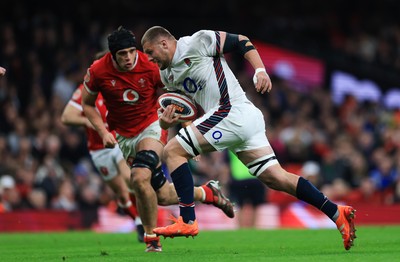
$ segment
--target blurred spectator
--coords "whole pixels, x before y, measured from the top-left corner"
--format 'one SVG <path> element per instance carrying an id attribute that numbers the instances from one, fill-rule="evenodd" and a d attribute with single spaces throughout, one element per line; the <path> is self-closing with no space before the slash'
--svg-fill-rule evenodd
<path id="1" fill-rule="evenodd" d="M 194 173 L 195 184 L 200 185 L 204 184 L 209 180 L 218 180 L 222 186 L 228 184 L 230 177 L 230 171 L 225 152 L 214 152 L 202 155 L 199 159 L 199 161 L 191 160 L 190 162 L 191 168 Z M 224 187 L 222 191 L 226 190 Z"/>
<path id="2" fill-rule="evenodd" d="M 61 183 L 58 189 L 58 195 L 52 200 L 51 205 L 53 209 L 70 211 L 74 211 L 78 209 L 78 203 L 77 203 L 75 195 L 76 195 L 74 186 L 72 182 L 68 179 L 64 179 Z"/>
<path id="3" fill-rule="evenodd" d="M 393 191 L 399 178 L 399 175 L 393 164 L 393 160 L 388 156 L 384 155 L 382 159 L 378 162 L 376 168 L 370 172 L 370 177 L 376 189 L 383 193 L 392 195 L 394 193 Z M 390 202 L 386 204 L 391 204 L 393 200 L 389 198 L 385 200 Z"/>
<path id="4" fill-rule="evenodd" d="M 350 192 L 346 199 L 348 201 L 355 203 L 374 205 L 380 205 L 384 202 L 382 194 L 378 191 L 377 192 L 374 182 L 368 177 L 361 180 L 360 186 Z"/>
<path id="5" fill-rule="evenodd" d="M 65 171 L 59 162 L 59 153 L 61 145 L 61 141 L 58 137 L 54 135 L 50 135 L 45 142 L 43 162 L 39 166 L 36 173 L 35 178 L 35 187 L 40 187 L 45 191 L 47 199 L 47 205 L 50 207 L 52 199 L 57 195 L 57 191 L 59 186 L 61 182 L 65 176 Z"/>
<path id="6" fill-rule="evenodd" d="M 29 205 L 30 208 L 37 210 L 44 210 L 48 208 L 47 202 L 48 204 L 46 193 L 45 191 L 39 188 L 35 188 L 28 193 L 28 197 L 27 198 Z"/>
<path id="7" fill-rule="evenodd" d="M 6 211 L 12 211 L 21 208 L 21 200 L 20 195 L 16 187 L 15 186 L 15 182 L 14 178 L 10 175 L 4 175 L 0 177 L 0 188 L 2 203 L 3 209 Z"/>
<path id="8" fill-rule="evenodd" d="M 319 189 L 321 188 L 322 179 L 321 178 L 320 171 L 320 167 L 318 163 L 314 161 L 308 161 L 304 163 L 299 174 L 309 181 L 316 187 Z"/>

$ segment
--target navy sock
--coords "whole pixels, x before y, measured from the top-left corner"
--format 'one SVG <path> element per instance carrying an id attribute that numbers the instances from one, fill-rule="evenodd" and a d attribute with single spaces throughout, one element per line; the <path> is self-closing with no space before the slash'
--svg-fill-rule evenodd
<path id="1" fill-rule="evenodd" d="M 195 207 L 194 198 L 194 184 L 193 179 L 188 163 L 184 163 L 171 173 L 171 177 L 179 199 L 179 203 L 180 213 L 184 222 L 187 223 L 191 220 L 194 221 L 196 219 L 194 207 Z"/>
<path id="2" fill-rule="evenodd" d="M 297 198 L 307 203 L 312 205 L 320 210 L 333 220 L 334 220 L 334 216 L 338 210 L 337 205 L 332 202 L 325 196 L 313 185 L 307 180 L 300 176 L 297 186 L 296 191 Z"/>

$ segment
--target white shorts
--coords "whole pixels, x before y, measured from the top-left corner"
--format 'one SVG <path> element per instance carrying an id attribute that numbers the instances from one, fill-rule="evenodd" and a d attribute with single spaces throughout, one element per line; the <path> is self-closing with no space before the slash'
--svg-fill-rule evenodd
<path id="1" fill-rule="evenodd" d="M 202 131 L 204 132 L 204 126 L 206 126 L 206 131 L 203 136 L 217 151 L 221 151 L 228 149 L 234 152 L 246 151 L 268 146 L 271 146 L 266 135 L 264 118 L 261 111 L 250 102 L 246 102 L 241 104 L 232 106 L 229 112 L 229 114 L 216 124 L 212 124 L 203 125 Z M 196 140 L 193 132 L 189 126 L 187 129 L 188 135 L 183 128 L 179 130 L 179 133 L 176 137 L 178 141 L 187 152 L 194 156 L 202 153 L 197 140 Z M 210 110 L 209 112 L 194 121 L 194 125 L 198 128 L 201 123 L 208 119 L 214 114 L 215 110 Z M 190 139 L 187 138 L 189 133 Z"/>
<path id="2" fill-rule="evenodd" d="M 104 180 L 108 181 L 112 179 L 117 176 L 119 172 L 118 163 L 122 160 L 124 160 L 122 153 L 119 147 L 117 146 L 113 148 L 107 148 L 94 151 L 90 151 L 91 157 L 96 168 Z"/>
<path id="3" fill-rule="evenodd" d="M 139 142 L 145 138 L 152 138 L 159 141 L 164 144 L 166 142 L 167 132 L 163 131 L 159 124 L 158 120 L 150 125 L 137 136 L 129 138 L 122 136 L 118 134 L 116 136 L 118 143 L 122 151 L 124 157 L 127 161 L 130 166 L 133 160 L 136 155 L 136 147 Z"/>

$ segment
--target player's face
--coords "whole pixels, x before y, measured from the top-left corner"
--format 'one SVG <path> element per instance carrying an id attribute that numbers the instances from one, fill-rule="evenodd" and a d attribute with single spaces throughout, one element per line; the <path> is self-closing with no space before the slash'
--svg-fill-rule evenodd
<path id="1" fill-rule="evenodd" d="M 135 47 L 131 47 L 131 48 L 122 49 L 117 51 L 116 54 L 116 61 L 118 66 L 121 71 L 129 71 L 133 69 L 135 63 L 136 55 L 136 49 Z"/>
<path id="2" fill-rule="evenodd" d="M 170 64 L 170 61 L 168 57 L 168 49 L 164 42 L 162 41 L 156 41 L 152 42 L 148 42 L 144 43 L 143 48 L 144 52 L 148 55 L 149 62 L 150 61 L 157 64 L 160 69 L 163 70 L 167 68 Z"/>

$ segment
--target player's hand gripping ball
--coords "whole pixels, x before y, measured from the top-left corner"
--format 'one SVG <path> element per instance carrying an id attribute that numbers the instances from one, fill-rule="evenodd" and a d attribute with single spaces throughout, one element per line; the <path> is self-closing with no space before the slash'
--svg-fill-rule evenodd
<path id="1" fill-rule="evenodd" d="M 163 94 L 159 97 L 158 102 L 161 108 L 165 110 L 167 106 L 172 105 L 175 107 L 175 114 L 179 114 L 180 116 L 179 121 L 184 122 L 188 121 L 192 121 L 197 118 L 197 114 L 198 114 L 197 108 L 195 104 L 190 97 L 177 93 L 166 93 L 164 94 Z"/>

